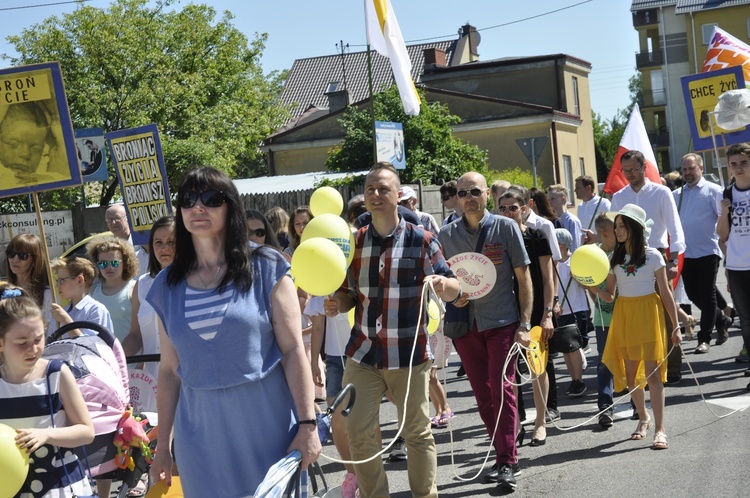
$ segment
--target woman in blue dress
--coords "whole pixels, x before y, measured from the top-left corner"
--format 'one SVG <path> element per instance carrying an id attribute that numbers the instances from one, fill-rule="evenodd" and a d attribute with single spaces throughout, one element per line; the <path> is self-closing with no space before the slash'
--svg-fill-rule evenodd
<path id="1" fill-rule="evenodd" d="M 186 497 L 220 496 L 225 498 L 251 496 L 271 465 L 296 448 L 302 455 L 303 469 L 317 458 L 321 448 L 315 425 L 313 384 L 301 337 L 301 315 L 287 261 L 274 249 L 248 243 L 244 211 L 237 190 L 229 178 L 213 168 L 200 168 L 188 172 L 179 189 L 177 200 L 175 257 L 173 264 L 158 274 L 147 297 L 160 319 L 161 356 L 157 403 L 161 436 L 151 474 L 170 483 L 172 464 L 176 460 Z M 169 433 L 174 435 L 174 456 L 170 446 Z"/>

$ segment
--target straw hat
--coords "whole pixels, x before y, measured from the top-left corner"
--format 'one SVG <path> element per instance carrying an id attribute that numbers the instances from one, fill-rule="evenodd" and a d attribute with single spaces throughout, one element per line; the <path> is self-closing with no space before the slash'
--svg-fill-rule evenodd
<path id="1" fill-rule="evenodd" d="M 651 227 L 653 224 L 653 220 L 647 218 L 646 212 L 640 207 L 634 204 L 627 204 L 619 211 L 610 211 L 606 213 L 607 218 L 614 222 L 617 216 L 625 216 L 637 222 L 644 230 L 644 234 L 647 239 L 650 235 Z"/>

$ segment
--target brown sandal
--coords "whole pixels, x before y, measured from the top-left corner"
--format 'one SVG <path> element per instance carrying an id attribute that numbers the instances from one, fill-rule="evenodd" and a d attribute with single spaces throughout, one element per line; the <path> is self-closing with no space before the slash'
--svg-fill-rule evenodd
<path id="1" fill-rule="evenodd" d="M 652 425 L 652 420 L 650 417 L 645 420 L 639 420 L 636 430 L 631 435 L 631 440 L 639 440 L 644 439 L 647 435 L 648 431 Z"/>

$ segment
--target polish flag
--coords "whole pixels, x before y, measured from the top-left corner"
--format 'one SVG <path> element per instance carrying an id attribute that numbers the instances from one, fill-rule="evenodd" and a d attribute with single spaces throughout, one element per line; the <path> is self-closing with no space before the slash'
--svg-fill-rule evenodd
<path id="1" fill-rule="evenodd" d="M 611 195 L 615 193 L 629 184 L 622 171 L 621 158 L 625 152 L 633 150 L 638 150 L 644 155 L 645 161 L 645 174 L 647 178 L 653 182 L 661 184 L 661 180 L 657 166 L 657 164 L 640 112 L 638 104 L 635 104 L 631 113 L 630 117 L 609 172 L 603 191 Z"/>

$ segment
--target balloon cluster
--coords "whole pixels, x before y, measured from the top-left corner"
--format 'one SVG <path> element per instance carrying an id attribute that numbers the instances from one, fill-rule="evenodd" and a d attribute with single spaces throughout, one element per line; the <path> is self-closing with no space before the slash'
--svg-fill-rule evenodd
<path id="1" fill-rule="evenodd" d="M 19 448 L 15 441 L 16 431 L 7 425 L 0 424 L 0 498 L 9 498 L 15 496 L 25 482 L 29 468 L 29 458 L 27 453 Z"/>
<path id="2" fill-rule="evenodd" d="M 354 252 L 354 236 L 348 224 L 341 216 L 344 204 L 340 192 L 330 187 L 320 187 L 311 195 L 310 208 L 314 217 L 306 226 L 300 238 L 300 244 L 293 253 L 291 272 L 300 288 L 314 296 L 326 296 L 336 291 L 344 281 L 347 269 L 353 258 Z"/>

